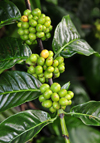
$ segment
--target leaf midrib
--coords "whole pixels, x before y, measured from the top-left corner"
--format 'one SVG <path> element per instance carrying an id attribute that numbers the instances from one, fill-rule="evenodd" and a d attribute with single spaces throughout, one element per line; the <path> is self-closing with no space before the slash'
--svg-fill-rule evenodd
<path id="1" fill-rule="evenodd" d="M 6 59 L 8 58 L 2 60 L 1 58 L 0 61 L 0 62 L 5 61 L 18 59 L 25 59 L 27 57 L 28 59 L 28 56 L 23 56 L 25 57 L 16 57 L 10 58 Z"/>
<path id="2" fill-rule="evenodd" d="M 54 58 L 55 59 L 64 48 L 73 42 L 79 40 L 81 38 L 77 38 L 77 39 L 72 40 L 59 49 L 55 55 Z"/>
<path id="3" fill-rule="evenodd" d="M 38 89 L 26 89 L 24 90 L 16 90 L 5 92 L 0 93 L 0 95 L 8 94 L 9 93 L 16 93 L 26 91 L 36 91 L 40 92 L 40 90 Z"/>

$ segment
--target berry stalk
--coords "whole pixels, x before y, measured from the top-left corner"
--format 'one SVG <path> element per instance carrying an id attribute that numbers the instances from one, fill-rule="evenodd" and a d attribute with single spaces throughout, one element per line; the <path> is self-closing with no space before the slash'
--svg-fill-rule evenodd
<path id="1" fill-rule="evenodd" d="M 63 138 L 64 136 L 65 142 L 66 143 L 70 143 L 68 131 L 66 125 L 64 117 L 64 113 L 63 113 L 61 108 L 60 110 L 59 108 L 58 113 L 60 120 L 61 127 L 62 133 Z"/>

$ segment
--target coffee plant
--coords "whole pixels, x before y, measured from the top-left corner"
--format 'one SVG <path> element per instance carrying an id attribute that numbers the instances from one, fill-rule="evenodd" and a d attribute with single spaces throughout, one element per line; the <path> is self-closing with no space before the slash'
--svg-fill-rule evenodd
<path id="1" fill-rule="evenodd" d="M 63 142 L 68 143 L 100 143 L 100 133 L 97 128 L 89 127 L 92 126 L 100 126 L 100 101 L 96 100 L 90 100 L 86 92 L 79 83 L 74 83 L 72 80 L 70 83 L 70 71 L 68 74 L 67 69 L 71 68 L 68 64 L 68 58 L 72 58 L 76 55 L 80 55 L 77 59 L 81 56 L 84 59 L 84 55 L 88 58 L 94 56 L 95 62 L 94 64 L 96 68 L 96 58 L 100 57 L 99 51 L 92 48 L 85 39 L 82 32 L 81 28 L 76 26 L 74 18 L 70 12 L 68 13 L 59 7 L 56 0 L 52 1 L 48 0 L 44 1 L 42 7 L 44 8 L 41 10 L 40 0 L 32 0 L 18 1 L 23 3 L 21 9 L 16 5 L 18 5 L 16 1 L 12 0 L 12 2 L 8 0 L 0 0 L 0 26 L 1 30 L 6 27 L 9 31 L 0 40 L 0 143 L 25 143 L 34 142 L 39 143 L 50 142 L 59 143 Z M 93 83 L 91 74 L 89 73 L 88 68 L 91 68 L 92 62 L 89 67 L 90 58 L 82 61 L 84 74 L 86 74 L 86 78 L 88 85 L 92 88 L 93 94 L 97 92 L 94 84 Z M 100 39 L 100 19 L 96 19 L 93 25 L 93 31 L 95 38 Z M 53 25 L 52 19 L 53 19 L 58 20 L 57 15 L 61 16 L 62 18 L 57 25 Z M 10 38 L 10 29 L 16 27 L 15 34 L 14 32 L 15 37 L 11 36 Z M 88 82 L 87 76 L 91 76 L 90 82 L 89 80 Z M 72 60 L 74 64 L 77 68 L 76 61 Z M 76 74 L 76 69 L 75 72 L 72 67 L 73 74 Z M 47 137 L 41 135 L 44 133 Z M 64 4 L 59 0 L 59 3 Z M 52 17 L 54 12 L 54 19 Z M 43 9 L 44 13 L 41 13 Z M 87 27 L 91 27 L 89 24 Z M 25 109 L 21 108 L 25 106 Z M 56 10 L 58 12 L 56 15 Z M 22 7 L 25 6 L 25 9 Z M 78 64 L 79 60 L 77 60 Z M 70 84 L 73 82 L 74 84 Z M 53 3 L 50 5 L 48 4 Z M 85 67 L 87 70 L 86 72 Z"/>

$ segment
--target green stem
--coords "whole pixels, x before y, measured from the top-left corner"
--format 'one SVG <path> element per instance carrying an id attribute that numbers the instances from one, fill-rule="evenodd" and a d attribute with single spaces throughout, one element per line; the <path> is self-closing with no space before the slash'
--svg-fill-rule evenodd
<path id="1" fill-rule="evenodd" d="M 60 122 L 62 131 L 62 134 L 65 139 L 65 143 L 70 143 L 68 131 L 66 125 L 64 117 L 64 114 L 62 109 L 60 109 L 59 111 L 58 109 L 58 114 L 60 118 Z"/>

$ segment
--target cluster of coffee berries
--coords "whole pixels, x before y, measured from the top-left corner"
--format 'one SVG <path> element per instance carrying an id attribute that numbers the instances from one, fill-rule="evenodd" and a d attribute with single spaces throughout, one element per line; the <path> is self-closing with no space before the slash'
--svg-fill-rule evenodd
<path id="1" fill-rule="evenodd" d="M 35 77 L 41 81 L 41 83 L 49 82 L 48 81 L 48 79 L 54 77 L 52 78 L 56 78 L 60 76 L 60 73 L 63 73 L 65 69 L 64 62 L 64 58 L 60 56 L 55 59 L 53 59 L 53 52 L 51 51 L 49 51 L 45 49 L 40 53 L 40 57 L 38 54 L 33 54 L 26 60 L 26 64 L 29 65 L 28 68 L 27 72 L 31 74 Z"/>
<path id="2" fill-rule="evenodd" d="M 17 26 L 19 27 L 18 32 L 19 36 L 20 34 L 21 39 L 25 41 L 28 45 L 34 44 L 35 41 L 36 43 L 36 38 L 41 38 L 43 41 L 51 37 L 50 31 L 52 30 L 51 20 L 49 16 L 47 16 L 44 14 L 42 14 L 40 9 L 38 8 L 37 8 L 32 11 L 28 9 L 24 11 L 22 18 L 21 16 L 21 20 L 22 21 L 18 22 Z"/>
<path id="3" fill-rule="evenodd" d="M 72 91 L 68 91 L 65 89 L 61 89 L 61 88 L 60 84 L 59 84 L 55 82 L 55 83 L 52 84 L 51 87 L 47 84 L 45 83 L 40 86 L 40 90 L 42 94 L 42 95 L 39 96 L 39 100 L 42 104 L 43 107 L 48 108 L 49 108 L 49 109 L 52 113 L 55 112 L 57 111 L 55 110 L 61 109 L 65 110 L 66 106 L 71 105 L 72 103 L 71 99 L 73 98 L 74 94 Z"/>
<path id="4" fill-rule="evenodd" d="M 95 29 L 96 27 L 95 32 L 95 37 L 99 39 L 100 39 L 100 19 L 97 19 L 95 23 L 94 22 L 95 25 Z"/>

